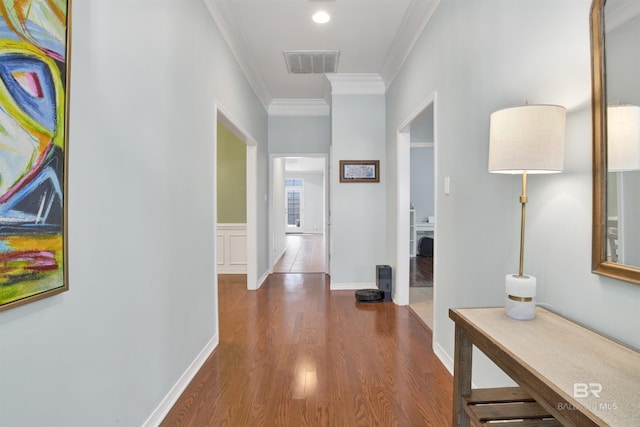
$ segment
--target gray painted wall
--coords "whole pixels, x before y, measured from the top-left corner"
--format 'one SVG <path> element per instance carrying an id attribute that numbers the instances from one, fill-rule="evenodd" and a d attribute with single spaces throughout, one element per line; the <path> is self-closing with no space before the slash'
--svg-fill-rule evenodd
<path id="1" fill-rule="evenodd" d="M 411 203 L 413 204 L 416 214 L 416 222 L 425 222 L 425 217 L 435 215 L 434 204 L 435 199 L 434 190 L 434 148 L 416 148 L 411 150 L 410 158 L 411 178 Z"/>
<path id="2" fill-rule="evenodd" d="M 79 0 L 73 2 L 73 36 L 69 154 L 69 292 L 0 313 L 0 423 L 4 426 L 141 426 L 204 347 L 217 337 L 214 248 L 215 100 L 258 141 L 259 218 L 268 218 L 264 196 L 267 184 L 266 113 L 243 76 L 200 0 L 180 1 L 91 2 Z M 259 223 L 259 276 L 267 267 L 266 219 Z"/>
<path id="3" fill-rule="evenodd" d="M 410 138 L 411 142 L 426 143 L 432 143 L 434 136 L 434 117 L 432 111 L 430 115 L 429 113 L 424 119 L 419 121 L 416 125 L 411 127 L 410 132 Z"/>
<path id="4" fill-rule="evenodd" d="M 331 141 L 331 120 L 329 116 L 270 116 L 268 120 L 268 131 L 269 153 L 329 153 L 329 148 Z"/>
<path id="5" fill-rule="evenodd" d="M 395 260 L 396 130 L 424 100 L 437 93 L 436 122 L 439 164 L 436 185 L 438 232 L 436 243 L 436 286 L 434 346 L 448 364 L 453 358 L 453 324 L 448 317 L 449 307 L 503 306 L 505 276 L 518 268 L 520 178 L 516 176 L 491 175 L 487 172 L 489 116 L 495 110 L 530 103 L 557 103 L 568 108 L 564 174 L 535 177 L 529 179 L 525 271 L 538 278 L 538 301 L 547 304 L 564 315 L 633 346 L 640 347 L 640 287 L 591 274 L 591 114 L 589 12 L 591 1 L 487 0 L 472 1 L 449 0 L 442 1 L 395 81 L 387 92 L 387 236 L 388 260 Z M 496 385 L 505 379 L 481 357 L 473 361 L 484 369 L 474 369 L 474 383 L 478 386 Z M 442 194 L 444 177 L 451 177 L 451 196 Z"/>
<path id="6" fill-rule="evenodd" d="M 385 182 L 387 178 L 385 167 L 385 97 L 381 95 L 338 95 L 332 97 L 332 171 L 339 171 L 339 160 L 380 160 L 382 172 L 380 183 L 339 183 L 339 172 L 331 174 L 331 259 L 332 286 L 345 287 L 371 287 L 375 282 L 375 265 L 390 263 L 385 258 Z"/>

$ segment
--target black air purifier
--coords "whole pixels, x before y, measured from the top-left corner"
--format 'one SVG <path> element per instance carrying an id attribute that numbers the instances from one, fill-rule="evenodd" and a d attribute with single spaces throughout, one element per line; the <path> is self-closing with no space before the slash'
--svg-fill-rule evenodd
<path id="1" fill-rule="evenodd" d="M 384 292 L 384 297 L 383 301 L 391 301 L 392 299 L 391 295 L 392 289 L 392 268 L 388 265 L 376 265 L 376 287 L 380 290 Z"/>

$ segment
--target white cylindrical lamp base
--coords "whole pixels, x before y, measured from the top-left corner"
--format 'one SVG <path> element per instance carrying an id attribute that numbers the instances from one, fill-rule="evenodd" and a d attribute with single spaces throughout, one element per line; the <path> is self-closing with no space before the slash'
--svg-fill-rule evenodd
<path id="1" fill-rule="evenodd" d="M 505 280 L 506 295 L 505 300 L 505 313 L 507 317 L 517 320 L 534 320 L 535 314 L 536 277 L 531 276 L 519 276 L 516 274 L 507 274 Z"/>

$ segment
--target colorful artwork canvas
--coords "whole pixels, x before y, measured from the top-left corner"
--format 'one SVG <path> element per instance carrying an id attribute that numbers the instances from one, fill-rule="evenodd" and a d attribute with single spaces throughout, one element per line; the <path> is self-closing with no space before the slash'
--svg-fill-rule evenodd
<path id="1" fill-rule="evenodd" d="M 12 307 L 68 290 L 66 264 L 66 212 L 65 205 L 67 142 L 67 114 L 69 31 L 68 0 L 3 0 L 0 6 L 0 310 Z"/>

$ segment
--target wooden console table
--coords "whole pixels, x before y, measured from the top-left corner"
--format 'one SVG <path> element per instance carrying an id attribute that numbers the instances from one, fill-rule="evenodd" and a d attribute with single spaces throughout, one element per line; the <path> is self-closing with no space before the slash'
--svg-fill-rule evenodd
<path id="1" fill-rule="evenodd" d="M 453 426 L 469 426 L 471 420 L 478 426 L 619 426 L 623 427 L 640 426 L 640 353 L 544 309 L 538 307 L 533 321 L 519 321 L 506 318 L 503 308 L 450 309 L 449 316 L 455 323 L 455 345 Z M 471 389 L 472 349 L 474 345 L 517 383 L 519 387 Z M 497 420 L 506 422 L 493 424 Z"/>

